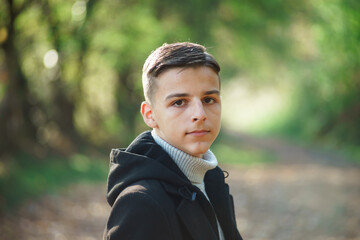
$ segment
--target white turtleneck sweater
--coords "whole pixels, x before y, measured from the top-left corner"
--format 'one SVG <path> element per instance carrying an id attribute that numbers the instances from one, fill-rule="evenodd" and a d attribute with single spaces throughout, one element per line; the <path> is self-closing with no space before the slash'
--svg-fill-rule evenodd
<path id="1" fill-rule="evenodd" d="M 162 147 L 164 151 L 166 151 L 173 160 L 184 174 L 190 181 L 194 185 L 200 189 L 204 194 L 209 201 L 209 199 L 205 191 L 204 178 L 207 171 L 215 168 L 218 163 L 216 158 L 214 154 L 209 150 L 203 155 L 203 158 L 199 158 L 186 153 L 170 144 L 157 135 L 154 129 L 151 133 L 156 143 Z M 225 240 L 222 230 L 217 219 L 218 228 L 220 240 Z"/>

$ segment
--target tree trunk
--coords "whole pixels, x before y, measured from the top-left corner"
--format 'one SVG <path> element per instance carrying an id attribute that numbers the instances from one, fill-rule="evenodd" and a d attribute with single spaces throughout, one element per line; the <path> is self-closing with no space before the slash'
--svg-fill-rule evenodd
<path id="1" fill-rule="evenodd" d="M 6 90 L 5 95 L 0 104 L 0 131 L 1 135 L 0 140 L 0 155 L 7 153 L 14 153 L 20 151 L 25 151 L 35 153 L 40 145 L 37 142 L 37 127 L 32 118 L 33 113 L 35 109 L 35 104 L 34 97 L 30 94 L 26 78 L 24 75 L 20 65 L 20 59 L 15 44 L 15 34 L 14 23 L 17 16 L 13 10 L 12 1 L 9 1 L 9 23 L 7 27 L 8 33 L 8 37 L 1 47 L 4 51 L 6 79 L 5 78 Z"/>
<path id="2" fill-rule="evenodd" d="M 141 98 L 135 90 L 134 82 L 131 78 L 130 70 L 128 70 L 123 72 L 119 73 L 118 78 L 117 91 L 117 100 L 118 110 L 125 126 L 126 132 L 123 132 L 122 136 L 121 136 L 124 141 L 131 141 L 134 137 L 136 133 L 136 119 L 139 113 L 140 108 Z"/>

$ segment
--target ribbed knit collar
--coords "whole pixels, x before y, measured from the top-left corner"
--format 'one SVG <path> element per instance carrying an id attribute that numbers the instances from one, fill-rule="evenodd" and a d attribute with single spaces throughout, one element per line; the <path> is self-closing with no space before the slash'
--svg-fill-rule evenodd
<path id="1" fill-rule="evenodd" d="M 209 150 L 203 155 L 203 158 L 199 158 L 186 153 L 170 144 L 157 135 L 154 129 L 151 133 L 156 143 L 162 147 L 170 156 L 174 161 L 187 178 L 189 179 L 192 184 L 199 184 L 203 183 L 204 177 L 207 171 L 215 168 L 218 163 L 216 158 L 214 154 Z"/>

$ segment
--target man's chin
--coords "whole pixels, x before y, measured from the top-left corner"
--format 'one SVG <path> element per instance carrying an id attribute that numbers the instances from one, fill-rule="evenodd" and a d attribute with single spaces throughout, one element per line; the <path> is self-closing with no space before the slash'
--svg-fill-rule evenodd
<path id="1" fill-rule="evenodd" d="M 208 151 L 210 146 L 206 145 L 207 146 L 197 146 L 197 148 L 195 149 L 190 150 L 192 151 L 187 151 L 188 154 L 198 157 L 202 158 L 203 155 Z"/>

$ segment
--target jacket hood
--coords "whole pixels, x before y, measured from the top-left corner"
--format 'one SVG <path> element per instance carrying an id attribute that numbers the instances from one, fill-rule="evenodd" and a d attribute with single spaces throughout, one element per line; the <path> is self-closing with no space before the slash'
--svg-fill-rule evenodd
<path id="1" fill-rule="evenodd" d="M 189 181 L 166 152 L 157 144 L 155 142 L 151 135 L 150 131 L 146 131 L 138 136 L 126 149 L 112 149 L 110 156 L 110 169 L 108 178 L 107 197 L 108 203 L 112 206 L 119 194 L 128 186 L 138 181 L 148 179 L 154 179 L 169 183 L 176 186 L 192 185 Z"/>

